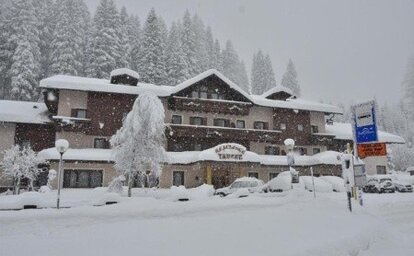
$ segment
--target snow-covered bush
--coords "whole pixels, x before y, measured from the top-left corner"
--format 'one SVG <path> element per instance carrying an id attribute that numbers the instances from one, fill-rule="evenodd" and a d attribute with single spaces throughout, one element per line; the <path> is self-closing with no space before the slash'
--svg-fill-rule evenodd
<path id="1" fill-rule="evenodd" d="M 123 125 L 110 140 L 114 157 L 116 170 L 128 177 L 128 196 L 131 197 L 132 178 L 150 171 L 152 175 L 159 176 L 161 169 L 160 163 L 165 160 L 165 152 L 163 143 L 165 139 L 164 134 L 165 127 L 164 120 L 165 115 L 162 103 L 158 97 L 151 92 L 141 93 L 135 101 L 132 110 L 123 121 Z"/>
<path id="2" fill-rule="evenodd" d="M 112 193 L 122 194 L 123 190 L 123 185 L 125 181 L 126 180 L 124 175 L 120 175 L 120 176 L 114 178 L 111 182 L 108 187 L 108 192 L 114 192 Z"/>
<path id="3" fill-rule="evenodd" d="M 29 147 L 21 147 L 18 145 L 14 145 L 9 149 L 4 152 L 4 156 L 0 164 L 0 165 L 4 171 L 3 176 L 14 179 L 14 191 L 18 193 L 19 191 L 21 180 L 26 177 L 29 181 L 29 185 L 32 191 L 33 189 L 33 182 L 37 177 L 41 170 L 38 167 L 39 164 L 43 163 L 43 160 L 37 156 L 37 154 Z"/>

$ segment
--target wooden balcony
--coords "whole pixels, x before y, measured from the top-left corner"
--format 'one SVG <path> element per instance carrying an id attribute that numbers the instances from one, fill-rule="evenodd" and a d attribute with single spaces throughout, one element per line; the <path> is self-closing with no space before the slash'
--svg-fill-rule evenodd
<path id="1" fill-rule="evenodd" d="M 200 99 L 180 97 L 173 97 L 168 99 L 168 108 L 172 110 L 190 111 L 199 112 L 208 112 L 226 114 L 236 115 L 243 116 L 249 115 L 250 108 L 252 105 L 251 103 L 238 101 L 217 100 L 211 99 Z"/>

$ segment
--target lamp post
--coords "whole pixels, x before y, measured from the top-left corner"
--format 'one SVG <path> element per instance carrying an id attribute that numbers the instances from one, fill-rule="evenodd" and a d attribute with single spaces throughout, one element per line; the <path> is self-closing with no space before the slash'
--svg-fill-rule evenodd
<path id="1" fill-rule="evenodd" d="M 63 139 L 60 139 L 55 142 L 55 146 L 60 155 L 59 169 L 58 172 L 58 186 L 57 205 L 57 209 L 60 209 L 60 197 L 61 183 L 61 179 L 63 168 L 63 155 L 67 150 L 69 147 L 69 143 L 68 141 Z"/>
<path id="2" fill-rule="evenodd" d="M 287 150 L 287 163 L 289 167 L 289 170 L 292 176 L 292 182 L 294 183 L 298 183 L 298 180 L 296 179 L 297 173 L 292 167 L 295 163 L 294 155 L 293 150 L 295 145 L 295 141 L 293 139 L 289 138 L 283 141 Z"/>

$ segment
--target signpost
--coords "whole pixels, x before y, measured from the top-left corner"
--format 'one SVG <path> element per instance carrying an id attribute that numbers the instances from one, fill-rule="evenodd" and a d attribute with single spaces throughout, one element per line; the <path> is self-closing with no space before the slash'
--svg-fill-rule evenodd
<path id="1" fill-rule="evenodd" d="M 376 103 L 374 100 L 352 106 L 353 122 L 354 146 L 354 155 L 357 160 L 359 156 L 362 158 L 373 156 L 381 156 L 386 155 L 386 147 L 385 143 L 378 143 L 378 135 L 376 119 Z M 352 162 L 354 178 L 354 195 L 356 200 L 358 195 L 360 204 L 363 204 L 360 190 L 357 194 L 356 188 L 361 189 L 365 185 L 366 179 L 366 173 L 363 165 L 359 165 L 355 166 L 353 158 L 352 157 Z"/>

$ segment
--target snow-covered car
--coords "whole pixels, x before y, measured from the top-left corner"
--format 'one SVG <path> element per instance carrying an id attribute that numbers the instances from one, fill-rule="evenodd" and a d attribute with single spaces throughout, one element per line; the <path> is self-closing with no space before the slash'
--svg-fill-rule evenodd
<path id="1" fill-rule="evenodd" d="M 367 193 L 393 193 L 395 192 L 395 188 L 390 178 L 383 178 L 379 179 L 377 178 L 373 178 L 369 180 L 368 180 L 367 184 L 363 187 L 363 191 Z"/>
<path id="2" fill-rule="evenodd" d="M 379 182 L 380 188 L 380 193 L 394 193 L 395 191 L 395 186 L 393 184 L 392 180 L 389 178 L 381 178 Z"/>
<path id="3" fill-rule="evenodd" d="M 263 186 L 263 192 L 281 192 L 289 190 L 293 189 L 292 188 L 292 176 L 289 170 L 284 172 L 281 172 L 279 175 L 272 179 Z"/>
<path id="4" fill-rule="evenodd" d="M 305 189 L 309 191 L 313 191 L 313 186 L 315 187 L 315 191 L 318 192 L 333 192 L 333 186 L 329 183 L 317 177 L 313 177 L 313 182 L 311 176 L 300 176 L 299 179 L 300 179 L 300 183 L 303 183 L 305 187 Z"/>
<path id="5" fill-rule="evenodd" d="M 218 189 L 215 191 L 215 195 L 226 196 L 235 192 L 240 189 L 246 189 L 251 193 L 258 192 L 262 192 L 262 190 L 264 183 L 263 181 L 253 177 L 243 177 L 235 180 L 230 186 Z"/>
<path id="6" fill-rule="evenodd" d="M 401 192 L 413 192 L 413 188 L 411 184 L 407 182 L 403 181 L 402 181 L 397 180 L 393 182 L 394 186 L 396 190 L 396 191 Z"/>
<path id="7" fill-rule="evenodd" d="M 336 192 L 345 192 L 346 190 L 344 180 L 343 178 L 335 176 L 322 176 L 319 178 L 329 183 L 333 186 L 333 191 Z"/>

